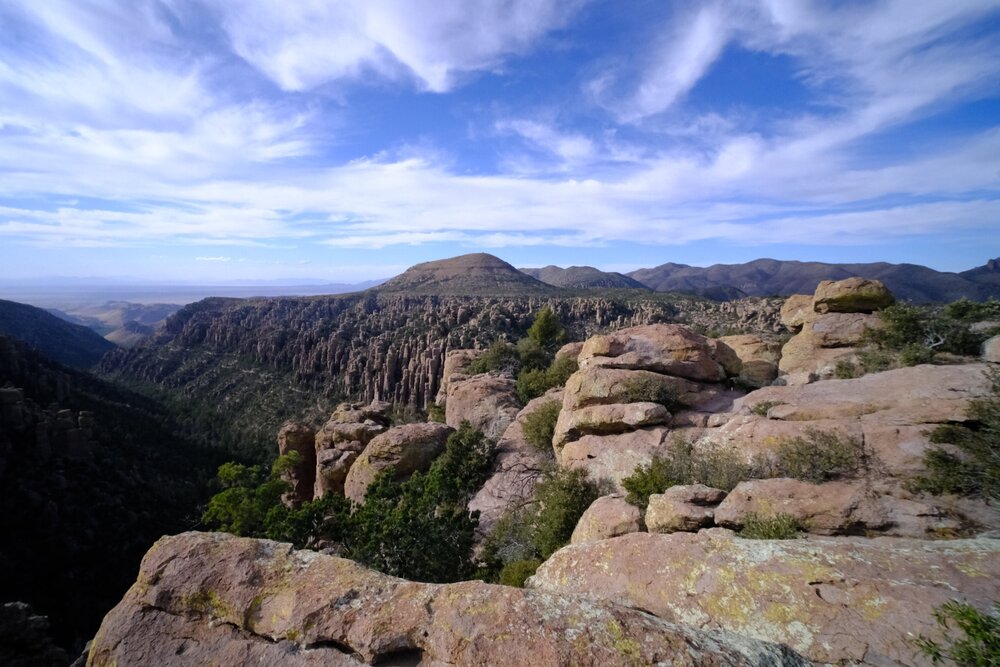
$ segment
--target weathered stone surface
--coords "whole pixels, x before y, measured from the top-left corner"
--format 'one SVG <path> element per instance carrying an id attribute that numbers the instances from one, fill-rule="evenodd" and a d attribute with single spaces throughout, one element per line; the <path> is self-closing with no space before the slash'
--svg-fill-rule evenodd
<path id="1" fill-rule="evenodd" d="M 668 410 L 661 404 L 649 402 L 638 402 L 625 404 L 595 405 L 572 411 L 561 410 L 555 429 L 553 444 L 558 450 L 567 442 L 578 439 L 586 434 L 603 435 L 627 432 L 641 427 L 668 424 L 671 416 Z"/>
<path id="2" fill-rule="evenodd" d="M 534 488 L 545 466 L 551 462 L 552 451 L 540 451 L 526 440 L 523 429 L 524 421 L 537 410 L 551 402 L 562 403 L 562 389 L 552 389 L 542 396 L 532 400 L 521 410 L 497 443 L 496 455 L 493 474 L 469 503 L 470 511 L 480 511 L 478 531 L 485 534 L 508 507 L 521 503 L 533 495 Z"/>
<path id="3" fill-rule="evenodd" d="M 859 345 L 862 341 L 862 336 L 866 328 L 879 328 L 883 326 L 881 318 L 876 314 L 854 313 L 830 313 L 817 318 L 809 327 L 816 342 L 820 347 L 827 348 L 850 347 Z"/>
<path id="4" fill-rule="evenodd" d="M 374 438 L 367 446 L 351 467 L 345 480 L 344 489 L 345 496 L 357 503 L 363 502 L 365 492 L 378 473 L 389 467 L 393 467 L 398 478 L 405 478 L 417 471 L 423 471 L 429 468 L 434 458 L 444 450 L 446 441 L 453 429 L 446 425 L 435 423 L 414 423 L 397 426 Z"/>
<path id="5" fill-rule="evenodd" d="M 642 530 L 642 518 L 640 510 L 626 501 L 623 494 L 611 494 L 599 498 L 592 503 L 580 518 L 572 534 L 571 543 L 578 543 L 605 539 Z"/>
<path id="6" fill-rule="evenodd" d="M 1000 363 L 1000 335 L 997 335 L 990 338 L 982 344 L 981 355 L 984 361 L 995 363 Z"/>
<path id="7" fill-rule="evenodd" d="M 298 507 L 301 503 L 312 499 L 316 470 L 316 455 L 314 445 L 315 433 L 313 429 L 307 425 L 295 422 L 286 422 L 280 429 L 277 437 L 278 441 L 279 455 L 284 455 L 294 451 L 300 456 L 300 462 L 285 474 L 285 480 L 290 483 L 292 487 L 282 498 L 284 503 L 293 507 Z"/>
<path id="8" fill-rule="evenodd" d="M 341 403 L 335 409 L 329 421 L 336 423 L 362 423 L 369 421 L 387 426 L 391 422 L 390 415 L 392 408 L 392 404 L 386 401 L 374 400 L 369 403 Z"/>
<path id="9" fill-rule="evenodd" d="M 453 377 L 448 388 L 446 408 L 446 423 L 457 430 L 463 421 L 467 421 L 475 428 L 483 432 L 486 437 L 495 441 L 499 439 L 518 413 L 521 407 L 518 400 L 513 379 L 493 374 L 482 374 L 468 377 Z"/>
<path id="10" fill-rule="evenodd" d="M 564 358 L 570 358 L 577 360 L 584 344 L 581 340 L 577 342 L 571 342 L 564 345 L 555 353 L 555 360 L 558 361 Z"/>
<path id="11" fill-rule="evenodd" d="M 798 519 L 809 533 L 826 535 L 856 534 L 869 530 L 882 530 L 891 523 L 878 495 L 864 482 L 842 482 L 838 481 L 814 484 L 793 479 L 778 478 L 741 482 L 715 510 L 714 519 L 717 525 L 737 529 L 743 525 L 748 515 L 770 516 L 786 514 Z"/>
<path id="12" fill-rule="evenodd" d="M 815 319 L 817 314 L 814 308 L 812 295 L 795 294 L 788 297 L 785 301 L 780 310 L 780 320 L 782 324 L 792 331 L 797 331 L 805 324 Z"/>
<path id="13" fill-rule="evenodd" d="M 645 518 L 647 529 L 651 532 L 666 533 L 680 531 L 694 531 L 712 525 L 715 508 L 726 496 L 726 492 L 701 484 L 673 486 L 663 493 L 650 495 Z"/>
<path id="14" fill-rule="evenodd" d="M 634 606 L 666 619 L 730 631 L 786 644 L 817 663 L 880 665 L 929 665 L 910 640 L 920 634 L 940 640 L 942 635 L 933 618 L 933 607 L 958 597 L 986 611 L 1000 595 L 1000 539 L 938 541 L 885 538 L 817 538 L 777 541 L 740 539 L 727 529 L 713 528 L 694 533 L 634 533 L 609 540 L 566 546 L 542 565 L 527 585 L 538 590 L 573 593 Z"/>
<path id="15" fill-rule="evenodd" d="M 577 440 L 567 443 L 557 455 L 560 465 L 567 468 L 586 470 L 591 479 L 597 481 L 606 480 L 611 483 L 615 491 L 622 492 L 621 480 L 632 474 L 639 465 L 648 465 L 654 456 L 663 454 L 666 449 L 666 443 L 670 430 L 665 427 L 652 427 L 621 434 L 601 436 L 586 435 Z"/>
<path id="16" fill-rule="evenodd" d="M 457 374 L 463 374 L 469 365 L 482 354 L 485 350 L 469 349 L 456 349 L 448 352 L 444 360 L 441 384 L 436 399 L 439 404 L 446 400 L 451 376 Z"/>
<path id="17" fill-rule="evenodd" d="M 392 406 L 384 402 L 374 400 L 371 404 L 345 403 L 338 405 L 328 421 L 316 434 L 314 443 L 315 449 L 315 482 L 312 497 L 319 498 L 328 493 L 343 494 L 345 481 L 350 468 L 368 443 L 376 436 L 386 431 L 390 422 L 389 415 Z"/>
<path id="18" fill-rule="evenodd" d="M 881 281 L 856 277 L 852 277 L 838 281 L 821 281 L 815 291 L 813 300 L 815 312 L 822 313 L 838 312 L 843 313 L 870 313 L 893 304 L 895 299 L 889 290 Z"/>
<path id="19" fill-rule="evenodd" d="M 324 449 L 317 452 L 316 469 L 316 477 L 313 494 L 315 498 L 320 498 L 327 493 L 344 494 L 344 487 L 349 470 L 359 457 L 364 445 L 359 441 L 344 443 L 345 447 L 333 449 Z"/>
<path id="20" fill-rule="evenodd" d="M 717 387 L 705 385 L 647 370 L 633 370 L 592 367 L 574 373 L 567 381 L 565 388 L 564 410 L 573 410 L 593 405 L 629 403 L 657 393 L 672 396 L 679 404 L 689 407 L 698 408 L 711 403 L 719 397 L 720 392 Z"/>
<path id="21" fill-rule="evenodd" d="M 718 341 L 731 348 L 742 363 L 738 374 L 743 381 L 753 386 L 760 387 L 769 385 L 778 375 L 778 364 L 781 354 L 781 347 L 778 343 L 766 341 L 760 336 L 751 334 L 720 337 Z"/>
<path id="22" fill-rule="evenodd" d="M 160 539 L 145 556 L 136 584 L 105 618 L 90 651 L 90 666 L 191 664 L 344 665 L 495 665 L 499 667 L 529 665 L 633 666 L 637 664 L 788 667 L 808 664 L 786 648 L 721 632 L 697 630 L 607 602 L 473 582 L 445 585 L 413 583 L 380 574 L 349 561 L 312 552 L 291 550 L 290 545 L 218 534 L 189 533 Z"/>
<path id="23" fill-rule="evenodd" d="M 579 355 L 581 368 L 601 367 L 627 369 L 643 369 L 692 380 L 715 382 L 725 379 L 725 372 L 713 355 L 712 347 L 706 338 L 681 325 L 669 324 L 657 324 L 625 329 L 606 335 L 592 337 L 586 341 Z"/>
<path id="24" fill-rule="evenodd" d="M 779 369 L 783 374 L 790 375 L 805 373 L 815 373 L 823 377 L 832 377 L 836 362 L 842 360 L 856 362 L 856 347 L 861 341 L 861 335 L 865 326 L 880 326 L 879 317 L 874 315 L 833 313 L 820 316 L 815 320 L 804 325 L 799 333 L 794 336 L 782 347 Z"/>

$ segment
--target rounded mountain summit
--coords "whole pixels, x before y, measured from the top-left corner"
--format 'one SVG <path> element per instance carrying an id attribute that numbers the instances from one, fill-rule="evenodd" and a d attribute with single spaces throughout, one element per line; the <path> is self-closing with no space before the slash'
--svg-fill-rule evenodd
<path id="1" fill-rule="evenodd" d="M 494 256 L 486 253 L 473 253 L 446 259 L 417 264 L 375 289 L 382 292 L 406 292 L 412 294 L 481 295 L 512 294 L 544 294 L 553 292 L 552 287 L 520 271 L 513 266 Z"/>

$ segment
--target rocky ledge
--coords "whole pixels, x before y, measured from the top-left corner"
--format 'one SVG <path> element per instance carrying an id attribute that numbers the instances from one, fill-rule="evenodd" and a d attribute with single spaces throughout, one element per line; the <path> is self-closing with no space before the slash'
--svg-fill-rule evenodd
<path id="1" fill-rule="evenodd" d="M 596 665 L 757 666 L 761 667 L 804 666 L 810 664 L 785 647 L 714 630 L 699 630 L 620 605 L 574 596 L 470 582 L 442 585 L 415 583 L 383 575 L 347 560 L 308 551 L 294 551 L 289 544 L 224 535 L 192 532 L 160 539 L 144 557 L 137 582 L 105 619 L 90 651 L 88 665 L 201 665 L 214 664 L 349 665 Z"/>

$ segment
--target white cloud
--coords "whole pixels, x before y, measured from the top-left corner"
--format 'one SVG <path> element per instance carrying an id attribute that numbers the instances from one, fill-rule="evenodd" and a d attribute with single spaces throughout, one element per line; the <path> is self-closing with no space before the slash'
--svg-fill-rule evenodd
<path id="1" fill-rule="evenodd" d="M 397 79 L 407 73 L 417 79 L 423 89 L 439 93 L 451 89 L 463 73 L 495 69 L 505 56 L 526 51 L 546 33 L 564 24 L 582 3 L 577 0 L 562 2 L 555 0 L 349 0 L 333 3 L 320 0 L 302 0 L 290 3 L 279 0 L 253 0 L 238 4 L 223 0 L 206 0 L 220 15 L 235 51 L 285 90 L 304 91 L 337 79 L 356 79 L 366 72 Z"/>

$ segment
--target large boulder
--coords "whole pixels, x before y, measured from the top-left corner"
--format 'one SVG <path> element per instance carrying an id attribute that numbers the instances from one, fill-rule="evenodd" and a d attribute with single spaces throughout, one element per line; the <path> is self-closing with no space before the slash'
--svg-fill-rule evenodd
<path id="1" fill-rule="evenodd" d="M 838 281 L 821 281 L 815 291 L 813 301 L 814 308 L 817 313 L 870 313 L 892 305 L 896 299 L 881 281 L 856 277 L 852 277 Z"/>
<path id="2" fill-rule="evenodd" d="M 480 512 L 478 532 L 487 533 L 507 508 L 520 505 L 533 496 L 534 487 L 552 458 L 551 450 L 541 451 L 527 441 L 524 432 L 524 422 L 538 410 L 551 403 L 562 404 L 562 389 L 552 389 L 542 396 L 532 400 L 521 410 L 497 443 L 493 473 L 469 503 L 469 510 Z"/>
<path id="3" fill-rule="evenodd" d="M 804 324 L 800 332 L 791 338 L 782 348 L 779 368 L 782 373 L 789 375 L 817 373 L 819 377 L 828 378 L 834 375 L 837 362 L 842 360 L 854 363 L 857 359 L 856 354 L 862 342 L 865 329 L 882 327 L 882 321 L 878 315 L 858 313 L 831 313 L 817 316 L 813 321 Z"/>
<path id="4" fill-rule="evenodd" d="M 670 430 L 666 427 L 652 427 L 614 435 L 586 435 L 577 440 L 566 443 L 556 457 L 561 466 L 570 469 L 584 469 L 592 481 L 610 483 L 614 491 L 622 492 L 621 481 L 634 473 L 637 467 L 648 465 L 655 456 L 661 456 L 666 453 Z"/>
<path id="5" fill-rule="evenodd" d="M 362 503 L 367 489 L 380 471 L 392 467 L 397 478 L 407 478 L 415 472 L 427 470 L 435 458 L 444 450 L 447 438 L 454 430 L 449 426 L 436 423 L 412 423 L 394 427 L 372 439 L 351 467 L 347 475 L 344 486 L 344 495 L 355 503 Z"/>
<path id="6" fill-rule="evenodd" d="M 600 367 L 626 369 L 642 369 L 697 381 L 717 382 L 725 379 L 726 375 L 722 366 L 716 359 L 708 339 L 681 325 L 671 324 L 655 324 L 624 329 L 610 334 L 592 337 L 586 341 L 579 355 L 580 368 Z"/>
<path id="7" fill-rule="evenodd" d="M 650 494 L 645 519 L 647 529 L 651 532 L 666 533 L 680 531 L 694 531 L 713 525 L 714 510 L 726 498 L 726 492 L 701 484 L 673 486 L 661 494 Z"/>
<path id="8" fill-rule="evenodd" d="M 330 418 L 316 434 L 314 443 L 316 466 L 313 496 L 318 499 L 327 493 L 343 494 L 345 481 L 350 468 L 368 443 L 376 436 L 386 431 L 390 422 L 391 404 L 374 400 L 371 404 L 345 403 L 338 405 Z"/>
<path id="9" fill-rule="evenodd" d="M 934 621 L 934 608 L 955 597 L 986 611 L 1000 596 L 1000 539 L 934 541 L 891 538 L 816 538 L 793 540 L 744 540 L 725 529 L 713 528 L 694 533 L 634 533 L 608 540 L 566 546 L 544 563 L 527 583 L 533 589 L 557 593 L 569 593 L 629 605 L 665 619 L 725 630 L 756 638 L 786 644 L 817 663 L 924 666 L 929 664 L 911 640 L 920 634 L 941 641 L 943 633 Z"/>
<path id="10" fill-rule="evenodd" d="M 446 400 L 451 377 L 457 374 L 464 374 L 470 364 L 478 358 L 485 351 L 473 349 L 456 349 L 448 352 L 444 360 L 441 384 L 435 401 L 439 404 Z"/>
<path id="11" fill-rule="evenodd" d="M 611 494 L 596 499 L 588 508 L 580 518 L 571 536 L 571 543 L 578 543 L 606 539 L 642 530 L 642 518 L 640 510 L 626 501 L 623 494 Z"/>
<path id="12" fill-rule="evenodd" d="M 808 663 L 785 647 L 720 632 L 699 630 L 611 603 L 475 582 L 440 585 L 409 582 L 369 570 L 351 561 L 307 551 L 294 551 L 290 545 L 218 534 L 188 533 L 160 539 L 144 557 L 137 581 L 104 620 L 91 647 L 88 665 L 95 667 L 117 665 L 236 664 L 361 666 L 366 665 L 493 665 L 499 667 L 528 665 L 633 666 L 638 664 L 779 667 L 805 667 Z"/>
<path id="13" fill-rule="evenodd" d="M 996 363 L 1000 363 L 1000 335 L 997 335 L 990 338 L 982 344 L 981 353 L 982 359 L 987 362 Z"/>
<path id="14" fill-rule="evenodd" d="M 494 374 L 481 374 L 472 376 L 453 376 L 448 386 L 446 408 L 446 423 L 453 428 L 458 429 L 463 421 L 467 421 L 491 440 L 495 441 L 499 439 L 521 409 L 516 392 L 514 379 Z"/>
<path id="15" fill-rule="evenodd" d="M 284 474 L 284 479 L 291 484 L 291 489 L 283 495 L 282 499 L 284 503 L 292 507 L 298 507 L 301 503 L 312 499 L 316 467 L 316 458 L 314 445 L 315 431 L 307 425 L 296 422 L 286 422 L 280 429 L 277 437 L 278 443 L 279 455 L 285 455 L 294 452 L 299 456 L 299 462 Z"/>
<path id="16" fill-rule="evenodd" d="M 817 316 L 814 307 L 812 295 L 807 295 L 798 294 L 787 297 L 782 306 L 780 312 L 780 322 L 791 331 L 798 331 L 805 324 L 814 320 Z"/>
<path id="17" fill-rule="evenodd" d="M 561 410 L 555 429 L 553 445 L 560 450 L 567 442 L 578 439 L 584 435 L 605 435 L 628 432 L 643 427 L 668 424 L 671 418 L 670 413 L 664 405 L 651 402 L 637 402 L 633 403 L 588 406 L 574 411 Z"/>
<path id="18" fill-rule="evenodd" d="M 738 375 L 743 382 L 755 387 L 768 386 L 778 375 L 778 364 L 781 354 L 781 345 L 775 342 L 767 341 L 755 334 L 745 334 L 721 337 L 717 340 L 732 350 L 741 363 Z"/>
<path id="19" fill-rule="evenodd" d="M 838 481 L 816 484 L 784 478 L 742 481 L 714 511 L 714 520 L 717 525 L 730 528 L 741 528 L 750 515 L 769 517 L 779 514 L 789 515 L 799 521 L 807 532 L 826 535 L 853 534 L 886 528 L 891 522 L 878 497 L 868 485 L 862 482 L 842 482 Z"/>
<path id="20" fill-rule="evenodd" d="M 575 410 L 593 405 L 616 404 L 650 400 L 651 397 L 669 397 L 681 405 L 689 407 L 700 407 L 718 395 L 708 387 L 688 380 L 641 369 L 620 369 L 600 367 L 589 367 L 575 373 L 568 378 L 565 388 L 564 409 Z"/>
<path id="21" fill-rule="evenodd" d="M 554 359 L 556 361 L 560 361 L 563 359 L 570 358 L 577 361 L 584 344 L 581 340 L 576 342 L 572 342 L 564 344 L 556 353 Z"/>

